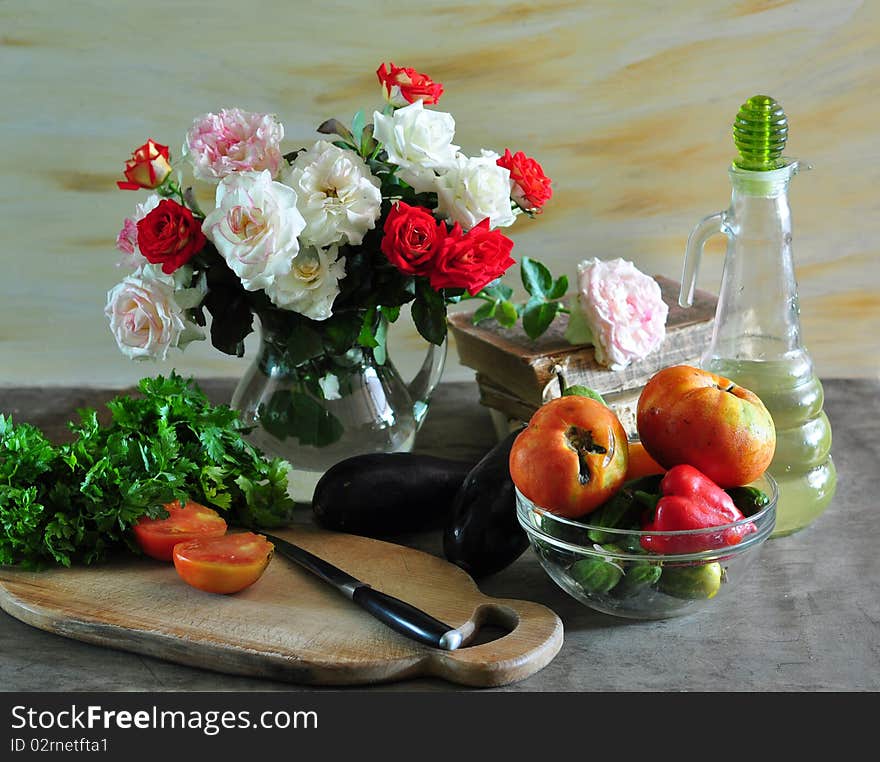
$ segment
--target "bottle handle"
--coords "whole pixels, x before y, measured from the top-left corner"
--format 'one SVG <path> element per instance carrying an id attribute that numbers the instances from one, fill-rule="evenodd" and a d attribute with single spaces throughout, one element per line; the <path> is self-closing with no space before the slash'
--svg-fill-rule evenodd
<path id="1" fill-rule="evenodd" d="M 413 402 L 413 413 L 418 431 L 425 419 L 430 399 L 441 378 L 445 364 L 447 353 L 447 341 L 445 337 L 440 345 L 436 345 L 429 342 L 426 356 L 421 367 L 413 379 L 407 386 L 411 398 Z"/>
<path id="2" fill-rule="evenodd" d="M 682 275 L 679 299 L 679 306 L 688 307 L 692 306 L 701 256 L 705 243 L 711 236 L 723 232 L 724 212 L 718 212 L 702 219 L 694 228 L 688 238 Z"/>

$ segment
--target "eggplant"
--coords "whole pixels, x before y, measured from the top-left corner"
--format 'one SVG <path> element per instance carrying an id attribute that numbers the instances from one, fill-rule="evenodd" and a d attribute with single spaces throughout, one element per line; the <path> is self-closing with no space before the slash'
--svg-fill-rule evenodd
<path id="1" fill-rule="evenodd" d="M 445 557 L 475 577 L 482 577 L 498 572 L 513 563 L 528 547 L 529 541 L 516 516 L 515 488 L 509 474 L 509 456 L 514 441 L 520 432 L 519 430 L 510 434 L 485 455 L 468 474 L 455 496 L 450 520 L 444 532 L 443 544 Z"/>
<path id="2" fill-rule="evenodd" d="M 312 510 L 317 523 L 328 529 L 377 538 L 442 526 L 447 522 L 454 496 L 474 464 L 431 456 L 409 453 L 373 453 L 350 457 L 332 466 L 318 481 L 313 495 Z"/>

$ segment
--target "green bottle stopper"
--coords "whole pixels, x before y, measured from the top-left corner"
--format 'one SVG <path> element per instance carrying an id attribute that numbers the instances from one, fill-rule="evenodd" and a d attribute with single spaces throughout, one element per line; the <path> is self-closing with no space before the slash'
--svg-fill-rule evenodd
<path id="1" fill-rule="evenodd" d="M 739 156 L 734 162 L 735 167 L 750 171 L 768 171 L 782 168 L 786 163 L 782 157 L 788 133 L 788 120 L 780 104 L 771 97 L 763 95 L 757 95 L 748 99 L 740 108 L 735 120 L 733 128 L 734 140 Z"/>

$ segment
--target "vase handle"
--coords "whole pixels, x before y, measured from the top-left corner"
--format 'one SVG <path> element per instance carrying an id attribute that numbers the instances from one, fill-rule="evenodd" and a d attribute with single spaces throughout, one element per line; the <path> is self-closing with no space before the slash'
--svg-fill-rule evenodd
<path id="1" fill-rule="evenodd" d="M 427 355 L 420 369 L 407 387 L 413 403 L 413 413 L 417 428 L 421 427 L 426 415 L 430 399 L 442 375 L 447 355 L 447 341 L 445 337 L 441 344 L 437 345 L 429 342 Z"/>

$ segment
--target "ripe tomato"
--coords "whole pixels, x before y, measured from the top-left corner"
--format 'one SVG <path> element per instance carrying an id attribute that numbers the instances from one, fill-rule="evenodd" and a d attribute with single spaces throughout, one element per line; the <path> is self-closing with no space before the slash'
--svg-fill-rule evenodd
<path id="1" fill-rule="evenodd" d="M 178 502 L 169 503 L 164 506 L 170 515 L 165 519 L 151 519 L 143 516 L 132 528 L 138 544 L 145 554 L 158 560 L 167 561 L 172 560 L 172 550 L 177 543 L 204 537 L 218 537 L 226 534 L 227 526 L 225 521 L 215 510 L 189 500 L 184 507 Z"/>
<path id="2" fill-rule="evenodd" d="M 615 413 L 600 402 L 587 397 L 567 396 L 549 401 L 534 414 L 525 430 L 519 434 L 511 450 L 509 463 L 511 478 L 521 493 L 541 508 L 564 517 L 576 518 L 592 511 L 612 496 L 621 486 L 626 475 L 628 460 L 627 435 Z"/>
<path id="3" fill-rule="evenodd" d="M 630 442 L 628 446 L 628 466 L 625 480 L 628 481 L 646 476 L 663 474 L 667 471 L 655 461 L 640 442 Z"/>
<path id="4" fill-rule="evenodd" d="M 676 465 L 692 465 L 723 488 L 745 485 L 758 478 L 770 466 L 776 447 L 776 431 L 771 414 L 757 395 L 726 378 L 695 367 L 682 365 L 668 367 L 655 374 L 642 389 L 637 406 L 637 427 L 641 441 L 650 455 L 661 465 L 669 469 Z"/>
<path id="5" fill-rule="evenodd" d="M 174 565 L 181 578 L 190 585 L 206 592 L 228 594 L 240 591 L 256 582 L 264 572 L 274 552 L 274 545 L 263 536 L 248 532 L 230 534 L 220 537 L 193 540 L 176 545 L 173 552 Z"/>

